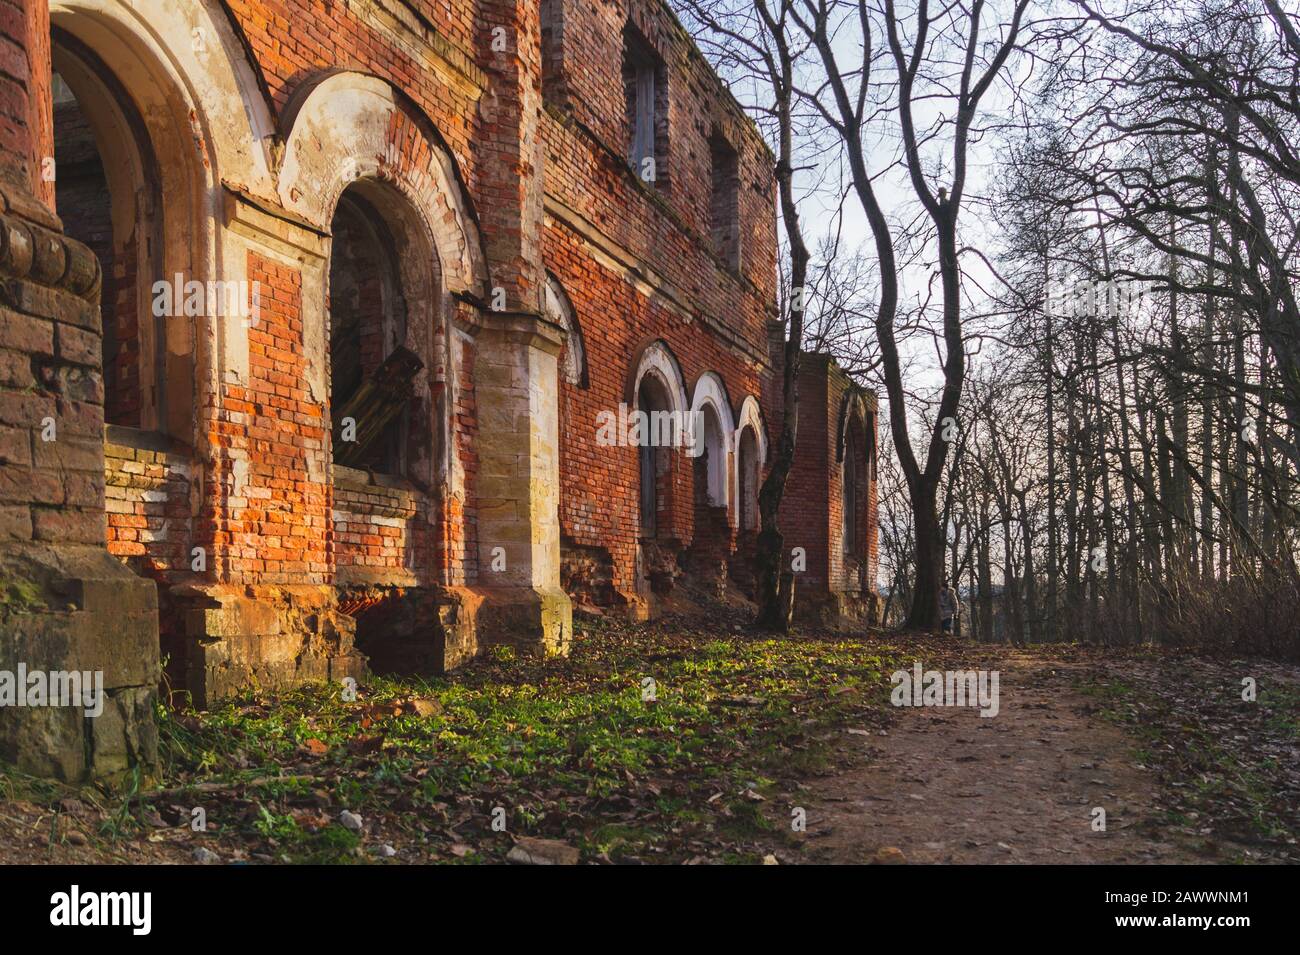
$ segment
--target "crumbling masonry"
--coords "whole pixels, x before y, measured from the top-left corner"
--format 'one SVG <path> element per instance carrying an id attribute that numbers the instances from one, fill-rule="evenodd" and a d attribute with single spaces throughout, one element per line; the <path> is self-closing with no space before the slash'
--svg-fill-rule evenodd
<path id="1" fill-rule="evenodd" d="M 67 780 L 109 774 L 153 759 L 151 709 L 161 680 L 200 707 L 238 688 L 360 676 L 368 669 L 444 671 L 496 643 L 536 652 L 565 652 L 575 607 L 645 619 L 688 580 L 713 590 L 750 588 L 759 489 L 782 410 L 772 155 L 666 7 L 650 0 L 376 0 L 0 0 L 0 669 L 101 670 L 110 705 L 93 720 L 76 708 L 0 708 L 0 759 Z M 798 612 L 828 619 L 869 615 L 876 556 L 875 397 L 852 386 L 829 358 L 804 358 L 798 455 L 781 520 L 798 559 Z M 643 446 L 617 426 L 643 413 L 675 412 L 687 446 Z"/>

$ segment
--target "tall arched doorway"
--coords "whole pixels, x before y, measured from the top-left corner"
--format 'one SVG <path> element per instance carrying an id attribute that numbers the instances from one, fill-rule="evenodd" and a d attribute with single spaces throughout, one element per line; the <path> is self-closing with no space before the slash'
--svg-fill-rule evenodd
<path id="1" fill-rule="evenodd" d="M 212 213 L 205 194 L 212 186 L 212 158 L 195 143 L 192 108 L 162 74 L 166 69 L 89 14 L 60 7 L 52 8 L 53 123 L 55 204 L 67 234 L 87 244 L 99 257 L 103 271 L 102 296 L 105 422 L 157 434 L 192 448 L 201 430 L 196 418 L 197 353 L 202 336 L 219 317 L 209 290 Z"/>
<path id="2" fill-rule="evenodd" d="M 441 505 L 437 464 L 442 433 L 434 393 L 435 338 L 445 321 L 442 277 L 431 239 L 418 211 L 394 185 L 375 179 L 359 179 L 341 192 L 332 221 L 328 278 L 329 368 L 335 580 L 342 589 L 340 603 L 357 620 L 356 644 L 377 672 L 430 671 L 440 667 L 442 649 L 431 639 L 430 608 L 403 595 L 441 581 L 435 552 Z"/>
<path id="3" fill-rule="evenodd" d="M 639 596 L 650 608 L 654 596 L 670 592 L 681 571 L 680 561 L 689 512 L 681 513 L 682 505 L 687 505 L 685 473 L 678 474 L 677 453 L 688 438 L 687 422 L 690 408 L 679 363 L 665 342 L 657 339 L 644 345 L 630 369 L 626 397 L 632 423 L 630 441 L 635 444 L 638 523 L 635 577 Z"/>
<path id="4" fill-rule="evenodd" d="M 197 113 L 170 71 L 175 65 L 139 34 L 115 20 L 127 6 L 90 10 L 58 3 L 51 7 L 52 126 L 54 154 L 45 173 L 53 179 L 55 207 L 69 236 L 89 246 L 102 266 L 99 378 L 90 375 L 60 385 L 71 401 L 102 402 L 106 427 L 103 443 L 107 550 L 138 574 L 158 581 L 160 649 L 172 688 L 184 687 L 190 663 L 183 608 L 173 597 L 172 584 L 205 578 L 214 565 L 208 539 L 195 536 L 194 505 L 195 444 L 206 431 L 196 416 L 200 334 L 211 331 L 210 260 L 215 157 L 196 142 Z M 192 562 L 196 546 L 202 555 L 199 565 Z"/>
<path id="5" fill-rule="evenodd" d="M 861 504 L 860 481 L 860 450 L 861 442 L 856 428 L 851 426 L 846 436 L 841 475 L 841 537 L 842 551 L 847 560 L 854 558 L 860 553 L 859 533 Z"/>
<path id="6" fill-rule="evenodd" d="M 744 399 L 736 416 L 736 428 L 733 434 L 735 462 L 733 481 L 735 503 L 732 509 L 736 528 L 735 546 L 729 566 L 730 576 L 742 590 L 752 595 L 754 583 L 754 558 L 757 552 L 757 540 L 760 527 L 759 495 L 766 452 L 766 438 L 761 411 L 757 399 L 751 395 Z"/>
<path id="7" fill-rule="evenodd" d="M 67 234 L 91 247 L 102 267 L 101 303 L 105 423 L 147 430 L 163 430 L 171 391 L 184 389 L 186 382 L 168 382 L 165 359 L 166 315 L 153 315 L 152 288 L 163 275 L 161 241 L 163 216 L 158 168 L 148 131 L 135 104 L 105 63 L 74 36 L 56 28 L 52 35 L 54 163 L 55 202 Z"/>
<path id="8" fill-rule="evenodd" d="M 869 527 L 873 454 L 871 447 L 874 431 L 869 425 L 871 417 L 859 392 L 853 391 L 846 395 L 841 411 L 837 446 L 839 491 L 838 500 L 832 499 L 833 505 L 839 508 L 838 547 L 832 546 L 830 552 L 831 585 L 846 594 L 860 594 L 870 590 L 870 540 Z"/>
<path id="9" fill-rule="evenodd" d="M 664 432 L 661 422 L 674 411 L 666 384 L 656 375 L 649 375 L 642 381 L 638 394 L 637 408 L 644 416 L 644 425 L 638 437 L 638 473 L 640 528 L 640 537 L 647 542 L 657 540 L 662 532 L 668 534 L 671 528 L 671 512 L 672 446 L 663 440 Z"/>
<path id="10" fill-rule="evenodd" d="M 694 387 L 690 427 L 694 493 L 693 530 L 690 550 L 687 556 L 692 577 L 701 584 L 704 593 L 720 598 L 725 596 L 734 539 L 732 513 L 732 459 L 731 436 L 734 430 L 734 423 L 723 380 L 716 372 L 709 371 L 700 376 Z"/>

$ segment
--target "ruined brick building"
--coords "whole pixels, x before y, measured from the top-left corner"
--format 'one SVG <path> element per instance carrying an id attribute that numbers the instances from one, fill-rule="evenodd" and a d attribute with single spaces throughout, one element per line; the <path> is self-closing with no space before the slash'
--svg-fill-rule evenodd
<path id="1" fill-rule="evenodd" d="M 68 712 L 0 718 L 0 757 L 68 778 L 149 758 L 148 710 L 163 657 L 171 682 L 201 705 L 238 687 L 360 675 L 366 666 L 442 670 L 497 642 L 562 652 L 571 636 L 574 602 L 643 620 L 685 582 L 746 588 L 758 519 L 757 495 L 780 419 L 781 331 L 776 310 L 776 225 L 771 153 L 664 4 L 650 0 L 0 0 L 0 584 L 0 669 L 20 661 L 104 669 L 113 707 L 90 729 Z M 860 615 L 875 573 L 875 403 L 822 355 L 804 361 L 798 455 L 782 517 L 789 546 L 807 555 L 797 583 L 801 613 Z M 691 425 L 692 450 L 600 441 L 598 419 L 638 411 L 674 411 Z"/>

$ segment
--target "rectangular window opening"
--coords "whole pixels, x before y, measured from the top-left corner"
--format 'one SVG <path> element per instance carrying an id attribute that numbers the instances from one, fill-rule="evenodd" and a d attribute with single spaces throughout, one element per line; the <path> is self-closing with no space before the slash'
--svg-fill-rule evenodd
<path id="1" fill-rule="evenodd" d="M 545 100 L 558 103 L 563 100 L 563 92 L 561 88 L 561 66 L 563 49 L 562 10 L 562 0 L 541 0 L 540 7 L 541 41 L 541 63 L 543 94 Z"/>
<path id="2" fill-rule="evenodd" d="M 711 180 L 710 225 L 713 248 L 729 269 L 739 272 L 741 267 L 741 250 L 739 200 L 739 166 L 737 152 L 720 132 L 715 131 L 710 138 Z"/>
<path id="3" fill-rule="evenodd" d="M 667 182 L 667 75 L 664 63 L 650 44 L 634 27 L 625 28 L 622 78 L 625 98 L 628 135 L 628 160 L 635 174 L 643 183 L 654 188 L 665 189 Z"/>

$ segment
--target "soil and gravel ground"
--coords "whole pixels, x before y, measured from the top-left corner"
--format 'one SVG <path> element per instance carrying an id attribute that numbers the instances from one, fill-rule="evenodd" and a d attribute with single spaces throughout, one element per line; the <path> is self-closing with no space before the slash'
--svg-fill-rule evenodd
<path id="1" fill-rule="evenodd" d="M 337 685 L 241 698 L 205 714 L 160 712 L 164 762 L 154 785 L 74 791 L 10 774 L 0 776 L 0 863 L 477 862 L 538 860 L 629 863 L 816 862 L 1014 863 L 1300 862 L 1300 668 L 1273 663 L 1074 646 L 1013 648 L 898 634 L 803 634 L 775 640 L 681 616 L 644 627 L 589 620 L 568 660 L 530 661 L 503 652 L 452 677 L 428 681 L 374 679 L 347 701 Z M 999 670 L 999 711 L 983 718 L 975 707 L 890 706 L 891 674 L 920 660 L 927 669 Z M 1253 681 L 1256 699 L 1243 700 L 1243 680 Z M 207 828 L 195 831 L 196 808 Z"/>

